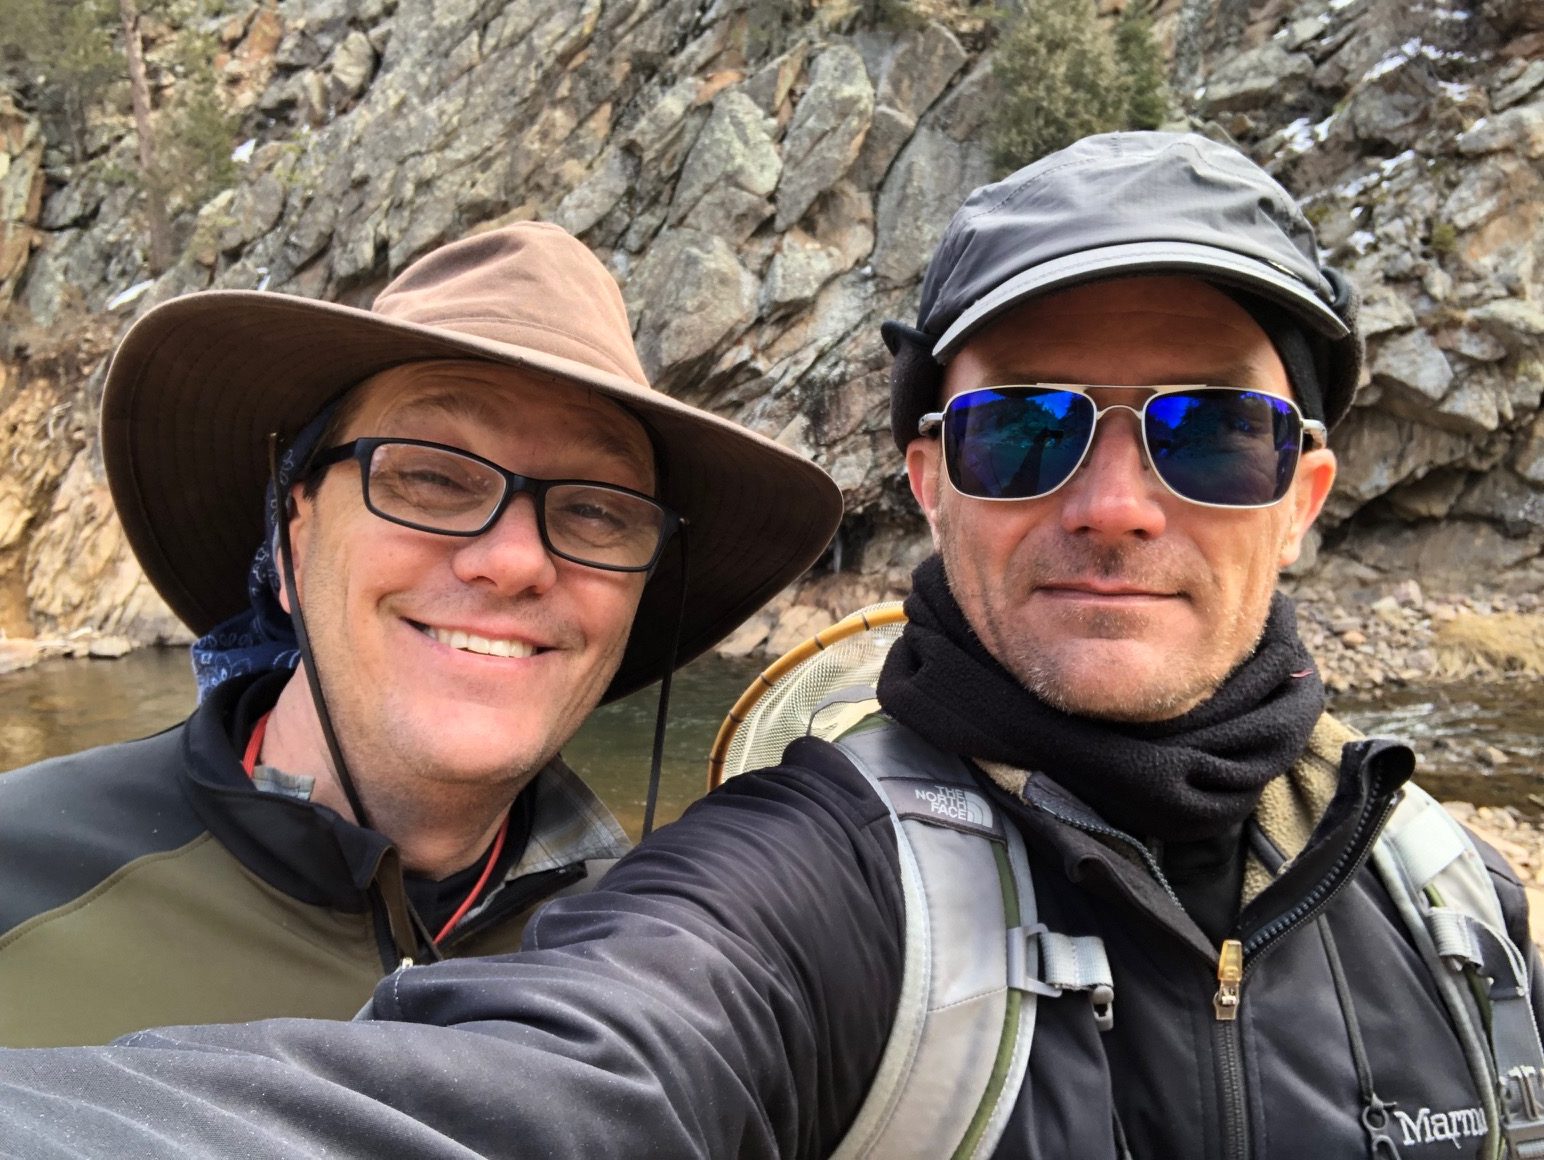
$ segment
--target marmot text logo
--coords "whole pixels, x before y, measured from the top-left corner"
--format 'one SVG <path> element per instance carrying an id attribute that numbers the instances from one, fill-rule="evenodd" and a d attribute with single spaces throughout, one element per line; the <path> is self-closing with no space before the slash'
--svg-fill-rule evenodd
<path id="1" fill-rule="evenodd" d="M 1457 1109 L 1444 1112 L 1434 1112 L 1423 1106 L 1414 1117 L 1396 1109 L 1394 1113 L 1402 1130 L 1406 1145 L 1440 1142 L 1451 1142 L 1455 1148 L 1461 1147 L 1461 1139 L 1467 1137 L 1483 1137 L 1487 1130 L 1487 1121 L 1482 1108 Z"/>
<path id="2" fill-rule="evenodd" d="M 917 799 L 926 803 L 930 811 L 936 816 L 979 825 L 987 824 L 988 819 L 980 805 L 965 790 L 939 785 L 927 790 L 918 788 L 914 792 Z"/>

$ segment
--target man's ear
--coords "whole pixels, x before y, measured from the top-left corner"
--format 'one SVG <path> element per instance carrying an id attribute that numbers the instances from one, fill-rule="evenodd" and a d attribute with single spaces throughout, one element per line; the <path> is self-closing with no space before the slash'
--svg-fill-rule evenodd
<path id="1" fill-rule="evenodd" d="M 1284 502 L 1290 513 L 1290 521 L 1285 529 L 1278 563 L 1283 569 L 1295 562 L 1300 555 L 1303 538 L 1321 512 L 1333 485 L 1337 470 L 1337 462 L 1333 452 L 1325 447 L 1304 452 L 1300 458 L 1293 486 Z"/>
<path id="2" fill-rule="evenodd" d="M 906 465 L 911 490 L 928 521 L 936 548 L 938 542 L 937 519 L 941 470 L 941 443 L 939 439 L 920 436 L 909 442 L 906 453 Z"/>
<path id="3" fill-rule="evenodd" d="M 281 517 L 288 520 L 290 545 L 293 558 L 292 563 L 297 586 L 303 586 L 304 563 L 310 535 L 310 528 L 316 517 L 314 498 L 305 496 L 303 484 L 294 484 L 290 489 Z M 278 557 L 279 547 L 277 534 L 273 546 L 275 554 L 275 569 L 280 580 L 279 602 L 284 611 L 292 614 L 292 607 L 282 560 Z"/>

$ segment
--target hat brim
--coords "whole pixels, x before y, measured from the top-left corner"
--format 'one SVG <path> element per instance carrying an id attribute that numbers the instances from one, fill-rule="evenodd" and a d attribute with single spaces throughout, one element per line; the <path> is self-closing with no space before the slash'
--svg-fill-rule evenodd
<path id="1" fill-rule="evenodd" d="M 1235 252 L 1195 243 L 1150 241 L 1123 244 L 1078 252 L 1039 264 L 1012 277 L 970 306 L 946 329 L 933 348 L 933 356 L 939 363 L 947 363 L 971 334 L 1017 304 L 1051 292 L 1098 280 L 1166 274 L 1191 274 L 1202 279 L 1257 292 L 1289 309 L 1316 332 L 1334 340 L 1348 337 L 1350 329 L 1332 307 L 1291 274 L 1264 261 Z"/>
<path id="2" fill-rule="evenodd" d="M 713 646 L 816 561 L 841 521 L 841 492 L 825 473 L 799 454 L 734 424 L 614 374 L 545 352 L 393 319 L 347 306 L 272 293 L 212 290 L 162 304 L 137 321 L 113 357 L 102 400 L 102 446 L 109 487 L 130 545 L 151 583 L 178 617 L 200 635 L 247 606 L 246 575 L 262 536 L 268 434 L 290 438 L 332 398 L 372 375 L 399 364 L 428 359 L 473 359 L 517 368 L 538 380 L 587 387 L 627 408 L 649 427 L 661 459 L 661 499 L 689 521 L 687 584 L 677 660 L 680 665 Z M 645 589 L 621 665 L 605 696 L 610 701 L 662 677 L 681 593 L 680 552 L 669 546 Z"/>

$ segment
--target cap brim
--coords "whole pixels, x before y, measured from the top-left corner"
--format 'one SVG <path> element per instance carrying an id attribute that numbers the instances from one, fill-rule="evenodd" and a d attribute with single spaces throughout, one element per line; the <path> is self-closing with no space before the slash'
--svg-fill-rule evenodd
<path id="1" fill-rule="evenodd" d="M 145 315 L 122 341 L 109 370 L 102 403 L 102 445 L 109 487 L 130 544 L 151 583 L 188 627 L 201 634 L 247 606 L 246 576 L 262 534 L 267 436 L 289 438 L 338 393 L 391 366 L 426 359 L 467 358 L 519 368 L 538 380 L 586 386 L 626 407 L 650 428 L 662 460 L 661 498 L 689 521 L 689 565 L 677 664 L 703 653 L 816 561 L 838 526 L 842 508 L 840 490 L 809 460 L 752 432 L 622 377 L 545 352 L 410 323 L 345 306 L 267 292 L 211 291 L 167 302 Z M 620 669 L 606 694 L 612 700 L 661 677 L 681 594 L 680 553 L 670 546 L 647 585 Z"/>
<path id="2" fill-rule="evenodd" d="M 1082 251 L 1039 264 L 1007 280 L 971 305 L 948 327 L 933 348 L 933 357 L 944 364 L 959 350 L 969 335 L 1017 304 L 1048 293 L 1089 282 L 1114 278 L 1166 274 L 1191 274 L 1202 279 L 1259 293 L 1293 312 L 1318 333 L 1332 339 L 1344 338 L 1351 332 L 1343 319 L 1295 276 L 1264 261 L 1228 250 L 1194 243 L 1174 242 L 1139 242 Z"/>

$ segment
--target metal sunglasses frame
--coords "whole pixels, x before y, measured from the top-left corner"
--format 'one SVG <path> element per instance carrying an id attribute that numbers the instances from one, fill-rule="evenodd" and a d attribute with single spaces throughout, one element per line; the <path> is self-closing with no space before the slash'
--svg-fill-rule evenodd
<path id="1" fill-rule="evenodd" d="M 387 522 L 426 533 L 471 539 L 490 530 L 519 493 L 532 495 L 539 536 L 544 548 L 551 554 L 577 565 L 615 572 L 649 572 L 655 567 L 666 545 L 685 519 L 652 496 L 624 486 L 584 479 L 541 479 L 512 472 L 495 462 L 465 449 L 433 441 L 394 437 L 361 437 L 317 453 L 303 474 L 309 477 L 337 464 L 352 459 L 360 464 L 361 495 L 368 511 Z M 369 462 L 378 447 L 391 444 L 421 447 L 450 453 L 495 471 L 504 481 L 503 495 L 480 527 L 474 530 L 449 530 L 422 524 L 386 513 L 377 507 L 370 498 Z M 639 565 L 605 564 L 577 557 L 552 545 L 547 527 L 545 496 L 552 488 L 563 486 L 581 486 L 617 493 L 643 501 L 659 511 L 662 517 L 655 549 L 647 562 Z"/>
<path id="2" fill-rule="evenodd" d="M 951 488 L 963 496 L 987 502 L 1018 502 L 1028 499 L 1040 499 L 1054 494 L 1074 478 L 1086 461 L 1096 437 L 1100 420 L 1111 411 L 1126 410 L 1136 417 L 1145 462 L 1167 491 L 1182 501 L 1202 507 L 1224 510 L 1258 510 L 1276 506 L 1286 498 L 1286 494 L 1262 504 L 1225 504 L 1204 502 L 1185 496 L 1170 485 L 1155 465 L 1148 440 L 1144 414 L 1153 400 L 1176 394 L 1198 391 L 1231 391 L 1241 394 L 1256 394 L 1279 400 L 1288 406 L 1297 419 L 1301 430 L 1298 454 L 1327 446 L 1328 430 L 1322 422 L 1305 418 L 1294 400 L 1262 390 L 1217 384 L 1171 384 L 1158 387 L 1110 384 L 1018 383 L 989 385 L 962 392 L 950 399 L 944 410 L 925 414 L 918 421 L 918 435 L 926 437 L 940 437 L 946 475 Z M 976 496 L 962 491 L 955 485 L 947 442 L 941 439 L 942 430 L 949 407 L 959 400 L 983 393 L 1010 391 L 1016 389 L 1066 392 L 1088 397 L 1095 410 L 1088 437 L 1075 465 L 1055 487 L 1031 496 Z M 1117 403 L 1100 409 L 1089 394 L 1090 389 L 1145 390 L 1152 391 L 1138 406 Z"/>

